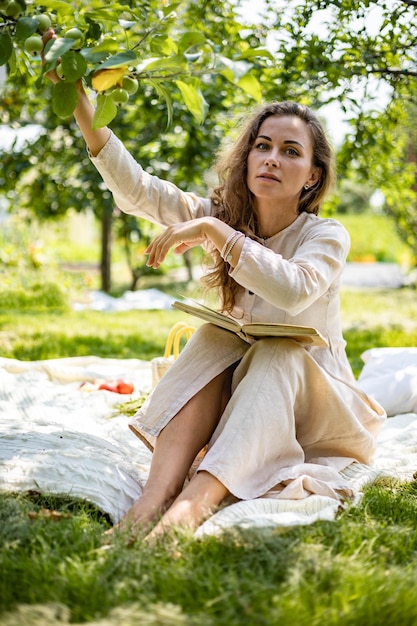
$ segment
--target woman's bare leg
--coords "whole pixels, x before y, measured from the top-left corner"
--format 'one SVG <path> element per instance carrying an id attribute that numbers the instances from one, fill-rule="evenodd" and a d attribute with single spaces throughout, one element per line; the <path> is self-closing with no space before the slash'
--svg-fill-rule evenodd
<path id="1" fill-rule="evenodd" d="M 182 489 L 189 470 L 198 452 L 206 445 L 218 423 L 219 419 L 230 396 L 230 385 L 233 368 L 228 368 L 209 383 L 194 396 L 165 427 L 157 438 L 152 459 L 149 477 L 140 498 L 131 508 L 119 524 L 117 528 L 128 529 L 140 526 L 146 530 L 154 520 L 162 515 L 174 501 Z"/>
<path id="2" fill-rule="evenodd" d="M 198 527 L 213 511 L 224 499 L 229 493 L 226 487 L 215 477 L 211 474 L 205 471 L 201 471 L 196 475 L 179 495 L 147 537 L 147 540 L 152 541 L 166 532 L 173 526 L 180 526 L 184 528 L 193 529 Z"/>

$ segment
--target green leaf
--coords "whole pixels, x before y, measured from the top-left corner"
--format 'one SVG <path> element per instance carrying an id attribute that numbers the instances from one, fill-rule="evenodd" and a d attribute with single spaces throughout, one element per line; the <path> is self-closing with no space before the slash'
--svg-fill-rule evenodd
<path id="1" fill-rule="evenodd" d="M 237 85 L 246 93 L 252 97 L 259 103 L 262 99 L 262 91 L 261 86 L 259 82 L 253 74 L 248 73 L 241 78 L 237 81 Z"/>
<path id="2" fill-rule="evenodd" d="M 11 37 L 8 33 L 0 33 L 0 66 L 5 64 L 11 56 L 13 51 L 13 45 Z"/>
<path id="3" fill-rule="evenodd" d="M 165 18 L 170 16 L 173 13 L 179 8 L 181 7 L 181 2 L 176 2 L 178 3 L 173 3 L 166 6 L 164 7 L 161 3 L 160 8 L 160 10 L 164 16 Z"/>
<path id="4" fill-rule="evenodd" d="M 118 51 L 119 47 L 119 43 L 115 39 L 111 38 L 106 38 L 99 44 L 91 48 L 83 48 L 80 52 L 87 62 L 94 64 L 98 64 L 104 61 L 109 58 L 110 54 L 114 54 Z"/>
<path id="5" fill-rule="evenodd" d="M 103 30 L 101 25 L 95 21 L 90 19 L 86 16 L 86 24 L 89 26 L 85 34 L 85 39 L 87 40 L 98 41 L 101 37 L 103 33 Z"/>
<path id="6" fill-rule="evenodd" d="M 61 16 L 68 15 L 73 15 L 74 9 L 71 2 L 67 2 L 62 0 L 42 0 L 41 4 L 43 8 L 44 8 L 50 11 L 54 11 Z"/>
<path id="7" fill-rule="evenodd" d="M 219 73 L 226 78 L 229 82 L 234 83 L 235 81 L 235 76 L 233 72 L 230 68 L 223 68 Z"/>
<path id="8" fill-rule="evenodd" d="M 150 48 L 151 52 L 157 55 L 162 56 L 169 56 L 178 52 L 178 46 L 176 42 L 170 37 L 166 35 L 158 35 L 153 36 L 150 42 Z"/>
<path id="9" fill-rule="evenodd" d="M 78 94 L 74 84 L 61 81 L 53 86 L 52 97 L 52 105 L 54 113 L 60 117 L 65 119 L 72 115 L 77 104 L 78 98 Z"/>
<path id="10" fill-rule="evenodd" d="M 173 116 L 173 111 L 172 98 L 169 90 L 157 81 L 148 78 L 148 81 L 156 91 L 160 97 L 164 98 L 167 108 L 167 124 L 166 129 L 171 125 Z"/>
<path id="11" fill-rule="evenodd" d="M 23 17 L 19 18 L 16 24 L 16 28 L 15 35 L 17 40 L 25 40 L 31 35 L 37 31 L 39 26 L 37 20 L 30 17 Z"/>
<path id="12" fill-rule="evenodd" d="M 158 70 L 162 71 L 179 72 L 187 72 L 187 65 L 185 57 L 182 55 L 173 55 L 173 56 L 164 58 L 150 59 L 144 60 L 141 64 L 137 66 L 138 73 L 144 72 L 142 73 L 150 72 Z"/>
<path id="13" fill-rule="evenodd" d="M 107 20 L 111 22 L 118 22 L 120 18 L 120 14 L 126 7 L 116 3 L 111 3 L 111 6 L 100 8 L 90 9 L 84 14 L 90 19 L 96 20 L 100 21 Z"/>
<path id="14" fill-rule="evenodd" d="M 274 61 L 275 59 L 274 55 L 269 51 L 263 48 L 252 48 L 245 50 L 245 52 L 241 55 L 242 59 L 246 59 L 250 60 L 263 57 L 269 60 Z"/>
<path id="15" fill-rule="evenodd" d="M 200 125 L 204 120 L 208 109 L 208 105 L 203 96 L 197 84 L 188 83 L 179 80 L 175 82 L 181 93 L 185 104 L 188 109 L 196 120 Z"/>
<path id="16" fill-rule="evenodd" d="M 92 124 L 92 131 L 106 126 L 116 117 L 117 113 L 117 106 L 114 102 L 110 95 L 99 94 L 97 97 L 97 105 Z"/>
<path id="17" fill-rule="evenodd" d="M 244 91 L 258 102 L 262 100 L 262 91 L 259 82 L 254 75 L 249 72 L 254 68 L 250 64 L 244 61 L 235 62 L 235 61 L 223 57 L 222 62 L 225 66 L 219 73 L 225 77 L 226 79 L 240 87 Z"/>
<path id="18" fill-rule="evenodd" d="M 11 55 L 8 61 L 9 76 L 16 76 L 17 74 L 17 59 L 16 50 L 13 46 Z"/>
<path id="19" fill-rule="evenodd" d="M 63 56 L 66 52 L 70 50 L 73 44 L 73 40 L 66 38 L 58 38 L 49 41 L 45 49 L 45 63 L 43 68 L 43 72 L 45 73 L 52 69 L 56 68 L 56 63 L 59 58 Z"/>
<path id="20" fill-rule="evenodd" d="M 180 53 L 183 53 L 193 47 L 203 45 L 205 44 L 207 40 L 204 34 L 198 31 L 188 31 L 183 34 L 180 39 L 178 46 Z"/>
<path id="21" fill-rule="evenodd" d="M 65 78 L 65 81 L 71 82 L 75 82 L 82 77 L 86 73 L 87 69 L 87 64 L 85 60 L 81 54 L 77 52 L 70 50 L 63 55 L 61 59 L 63 74 Z"/>
<path id="22" fill-rule="evenodd" d="M 99 69 L 114 68 L 120 67 L 131 64 L 137 61 L 137 56 L 135 52 L 131 50 L 125 50 L 125 51 L 118 53 L 113 56 L 109 58 L 103 63 L 99 67 Z"/>
<path id="23" fill-rule="evenodd" d="M 80 53 L 88 63 L 95 64 L 100 64 L 106 60 L 109 56 L 108 52 L 102 50 L 102 51 L 91 49 L 85 48 L 80 50 Z"/>

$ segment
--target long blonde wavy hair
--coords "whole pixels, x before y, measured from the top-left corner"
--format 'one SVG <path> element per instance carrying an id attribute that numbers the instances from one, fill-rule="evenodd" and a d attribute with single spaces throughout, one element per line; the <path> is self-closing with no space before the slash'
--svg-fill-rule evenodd
<path id="1" fill-rule="evenodd" d="M 247 167 L 248 155 L 259 133 L 260 126 L 269 116 L 296 116 L 303 120 L 310 130 L 313 152 L 313 166 L 319 169 L 320 177 L 317 183 L 307 190 L 303 188 L 300 195 L 298 212 L 318 214 L 321 203 L 334 183 L 335 172 L 333 151 L 320 122 L 313 112 L 307 107 L 294 102 L 277 102 L 268 104 L 255 111 L 244 124 L 238 138 L 231 147 L 218 155 L 215 164 L 219 185 L 212 191 L 211 198 L 214 209 L 214 216 L 253 239 L 259 240 L 258 224 L 253 195 L 247 185 Z M 237 292 L 241 287 L 229 275 L 229 265 L 222 259 L 218 250 L 214 248 L 210 251 L 211 269 L 204 279 L 205 286 L 209 289 L 217 289 L 221 299 L 223 311 L 229 312 L 233 309 Z"/>

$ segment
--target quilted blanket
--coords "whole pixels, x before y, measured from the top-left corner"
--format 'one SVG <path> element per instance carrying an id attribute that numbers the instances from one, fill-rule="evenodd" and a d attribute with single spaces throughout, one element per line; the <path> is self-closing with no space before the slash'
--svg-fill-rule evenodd
<path id="1" fill-rule="evenodd" d="M 128 417 L 120 413 L 120 404 L 147 392 L 151 385 L 151 367 L 149 362 L 132 359 L 125 360 L 105 359 L 91 356 L 31 362 L 0 358 L 0 490 L 6 492 L 24 492 L 32 490 L 44 493 L 63 494 L 85 499 L 95 504 L 116 523 L 140 495 L 149 470 L 151 453 L 128 429 Z M 364 356 L 363 382 L 367 392 L 373 392 L 379 402 L 378 394 L 388 394 L 387 384 L 383 384 L 383 375 L 388 376 L 392 389 L 389 399 L 389 418 L 380 432 L 376 457 L 371 467 L 355 463 L 341 472 L 357 495 L 363 486 L 381 476 L 390 476 L 409 481 L 417 470 L 417 402 L 413 404 L 413 389 L 417 399 L 417 347 L 393 351 L 368 351 Z M 198 529 L 197 535 L 216 533 L 233 526 L 248 527 L 283 526 L 311 523 L 320 519 L 333 520 L 341 503 L 330 497 L 312 495 L 301 500 L 262 498 L 234 503 L 219 510 Z M 135 391 L 130 395 L 121 395 L 100 386 L 102 382 L 111 383 L 119 378 L 130 383 Z M 393 371 L 389 370 L 388 360 L 392 365 Z"/>

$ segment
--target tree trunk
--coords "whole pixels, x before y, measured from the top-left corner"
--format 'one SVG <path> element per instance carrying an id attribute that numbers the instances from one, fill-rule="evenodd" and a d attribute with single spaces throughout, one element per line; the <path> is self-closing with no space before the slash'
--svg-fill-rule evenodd
<path id="1" fill-rule="evenodd" d="M 193 281 L 193 268 L 191 252 L 192 251 L 188 250 L 183 255 L 184 262 L 187 269 L 188 276 L 188 280 L 189 282 Z"/>
<path id="2" fill-rule="evenodd" d="M 101 280 L 101 289 L 106 293 L 110 292 L 111 284 L 111 256 L 112 234 L 112 222 L 113 206 L 104 205 L 103 210 L 101 224 L 101 258 L 100 262 Z"/>

